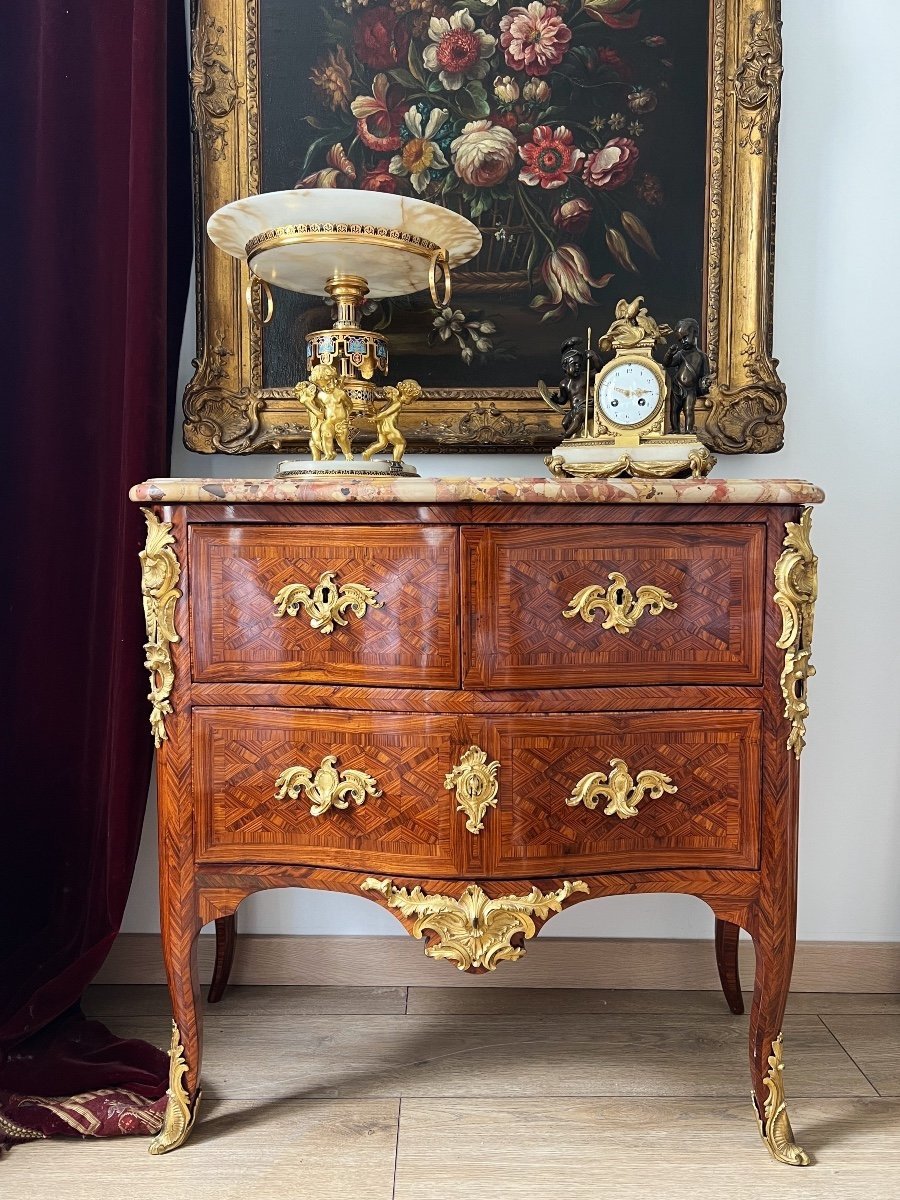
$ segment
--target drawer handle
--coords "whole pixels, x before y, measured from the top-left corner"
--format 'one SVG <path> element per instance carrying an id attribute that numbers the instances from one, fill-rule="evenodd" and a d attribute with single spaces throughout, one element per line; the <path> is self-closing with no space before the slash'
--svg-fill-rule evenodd
<path id="1" fill-rule="evenodd" d="M 468 884 L 460 897 L 424 892 L 421 886 L 397 888 L 391 878 L 379 879 L 369 877 L 360 885 L 362 891 L 379 893 L 389 907 L 411 922 L 410 931 L 416 938 L 427 936 L 425 952 L 428 957 L 452 961 L 460 971 L 493 971 L 501 960 L 514 961 L 526 954 L 522 942 L 533 937 L 537 930 L 534 916 L 544 922 L 552 913 L 560 912 L 563 904 L 574 892 L 589 894 L 589 887 L 582 881 L 565 881 L 553 892 L 543 893 L 535 886 L 525 895 L 506 895 L 491 899 L 478 884 Z"/>
<path id="2" fill-rule="evenodd" d="M 377 797 L 381 795 L 376 780 L 365 772 L 352 769 L 339 771 L 335 769 L 336 757 L 328 754 L 323 759 L 314 776 L 307 767 L 301 765 L 288 768 L 280 774 L 276 782 L 274 795 L 276 799 L 292 798 L 297 800 L 302 790 L 310 802 L 310 816 L 321 817 L 333 808 L 346 811 L 350 798 L 358 806 L 363 804 L 367 795 Z"/>
<path id="3" fill-rule="evenodd" d="M 593 623 L 597 611 L 602 610 L 607 616 L 600 627 L 613 630 L 626 636 L 645 612 L 658 616 L 664 609 L 675 610 L 677 606 L 670 593 L 653 585 L 643 585 L 638 588 L 636 595 L 632 594 L 624 576 L 617 571 L 607 575 L 612 584 L 607 588 L 596 585 L 589 585 L 578 592 L 571 600 L 568 608 L 563 611 L 562 616 L 569 619 L 579 616 L 587 623 Z"/>
<path id="4" fill-rule="evenodd" d="M 487 753 L 474 744 L 463 754 L 459 763 L 445 776 L 444 785 L 447 790 L 456 789 L 457 811 L 467 814 L 466 829 L 473 834 L 479 834 L 483 828 L 483 819 L 488 807 L 496 807 L 498 786 L 497 773 L 499 766 L 498 760 L 487 764 Z"/>
<path id="5" fill-rule="evenodd" d="M 603 814 L 609 816 L 616 815 L 622 820 L 638 815 L 637 806 L 647 793 L 652 799 L 658 799 L 665 793 L 675 793 L 678 789 L 669 776 L 654 770 L 643 770 L 633 779 L 624 761 L 615 757 L 609 761 L 611 769 L 608 778 L 605 773 L 598 771 L 587 774 L 576 784 L 571 796 L 566 799 L 566 805 L 573 807 L 583 803 L 587 809 L 595 809 L 601 799 L 608 801 Z"/>
<path id="6" fill-rule="evenodd" d="M 290 584 L 280 589 L 273 598 L 277 617 L 297 616 L 302 607 L 310 621 L 311 628 L 326 634 L 332 633 L 336 625 L 345 626 L 349 623 L 343 614 L 348 609 L 359 618 L 365 617 L 368 607 L 379 608 L 384 606 L 382 601 L 378 600 L 376 591 L 362 584 L 336 584 L 334 571 L 323 571 L 313 591 L 303 584 Z"/>

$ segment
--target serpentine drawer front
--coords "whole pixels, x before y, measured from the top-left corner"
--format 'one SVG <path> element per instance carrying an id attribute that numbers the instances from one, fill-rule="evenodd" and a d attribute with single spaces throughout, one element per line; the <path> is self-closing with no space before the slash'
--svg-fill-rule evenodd
<path id="1" fill-rule="evenodd" d="M 484 872 L 484 841 L 467 833 L 464 821 L 454 819 L 454 803 L 444 781 L 468 742 L 464 722 L 453 716 L 305 711 L 286 709 L 209 709 L 193 710 L 193 738 L 198 860 L 219 863 L 261 862 L 292 863 L 444 876 Z"/>
<path id="2" fill-rule="evenodd" d="M 439 875 L 465 873 L 497 878 L 661 866 L 752 867 L 758 864 L 760 713 L 748 712 L 603 713 L 489 718 L 259 709 L 198 709 L 193 712 L 195 785 L 199 860 L 220 863 L 265 860 Z"/>
<path id="3" fill-rule="evenodd" d="M 312 682 L 445 687 L 459 684 L 457 530 L 438 526 L 207 526 L 191 529 L 190 550 L 192 568 L 193 676 L 202 682 L 247 681 Z"/>
<path id="4" fill-rule="evenodd" d="M 464 680 L 467 686 L 497 688 L 546 687 L 552 677 L 555 686 L 600 686 L 613 684 L 702 682 L 713 683 L 757 683 L 761 681 L 765 530 L 762 525 L 702 525 L 672 526 L 515 527 L 471 528 L 462 531 L 467 640 Z"/>
<path id="5" fill-rule="evenodd" d="M 141 563 L 151 734 L 158 750 L 162 940 L 174 1013 L 167 1113 L 151 1152 L 164 1153 L 183 1144 L 197 1116 L 201 1057 L 196 941 L 202 926 L 215 921 L 217 953 L 211 1001 L 222 997 L 236 944 L 234 916 L 244 897 L 274 886 L 340 891 L 379 906 L 422 944 L 439 986 L 451 971 L 511 971 L 528 952 L 543 984 L 557 982 L 535 938 L 547 920 L 577 904 L 614 895 L 681 893 L 705 900 L 715 917 L 715 958 L 729 1008 L 743 1011 L 736 949 L 741 926 L 754 938 L 756 976 L 749 1036 L 754 1111 L 771 1154 L 784 1163 L 804 1163 L 785 1110 L 781 1029 L 792 966 L 796 901 L 799 758 L 805 744 L 817 562 L 811 546 L 811 509 L 822 493 L 803 481 L 342 479 L 334 480 L 157 480 L 134 488 L 148 527 Z M 410 982 L 377 963 L 358 983 Z M 581 930 L 604 929 L 600 903 L 585 914 Z"/>
<path id="6" fill-rule="evenodd" d="M 497 817 L 500 853 L 495 869 L 500 877 L 565 874 L 656 867 L 757 867 L 759 858 L 761 713 L 755 712 L 689 712 L 532 716 L 501 718 L 495 722 L 495 753 L 501 764 Z"/>

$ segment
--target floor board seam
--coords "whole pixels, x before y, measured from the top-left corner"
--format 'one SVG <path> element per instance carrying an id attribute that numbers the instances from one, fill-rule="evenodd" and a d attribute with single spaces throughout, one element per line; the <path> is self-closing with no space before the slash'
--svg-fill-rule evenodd
<path id="1" fill-rule="evenodd" d="M 402 1095 L 398 1098 L 396 1131 L 391 1189 L 391 1200 L 396 1200 L 396 1191 L 399 1155 L 399 1144 L 401 1124 L 403 1099 Z"/>
<path id="2" fill-rule="evenodd" d="M 853 1057 L 849 1050 L 847 1049 L 827 1023 L 825 1019 L 821 1014 L 817 1014 L 820 1021 L 830 1036 L 869 1084 L 872 1088 L 875 1095 L 881 1098 L 885 1098 L 865 1072 Z"/>

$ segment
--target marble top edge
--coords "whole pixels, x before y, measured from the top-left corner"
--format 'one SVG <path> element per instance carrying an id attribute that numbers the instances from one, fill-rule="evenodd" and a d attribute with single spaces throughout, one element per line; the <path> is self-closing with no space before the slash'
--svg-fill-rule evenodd
<path id="1" fill-rule="evenodd" d="M 805 480 L 779 479 L 588 480 L 572 479 L 557 480 L 545 477 L 523 478 L 418 477 L 385 479 L 344 477 L 339 479 L 321 480 L 230 478 L 153 478 L 130 488 L 130 500 L 140 503 L 309 503 L 362 502 L 438 503 L 443 502 L 504 503 L 568 503 L 819 504 L 825 499 L 823 490 Z"/>

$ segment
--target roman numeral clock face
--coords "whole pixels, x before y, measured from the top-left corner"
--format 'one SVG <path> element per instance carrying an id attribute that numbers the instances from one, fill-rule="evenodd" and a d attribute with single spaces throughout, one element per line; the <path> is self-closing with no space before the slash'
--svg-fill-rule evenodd
<path id="1" fill-rule="evenodd" d="M 599 383 L 597 394 L 597 403 L 603 418 L 613 425 L 628 428 L 633 428 L 644 424 L 657 415 L 662 399 L 662 391 L 659 379 L 648 366 L 634 362 L 624 362 L 611 366 Z"/>

